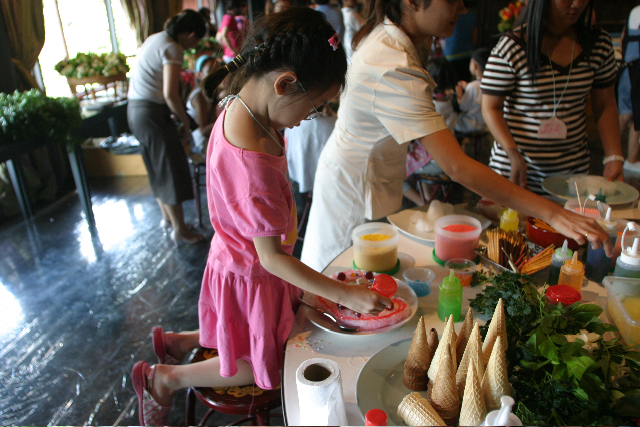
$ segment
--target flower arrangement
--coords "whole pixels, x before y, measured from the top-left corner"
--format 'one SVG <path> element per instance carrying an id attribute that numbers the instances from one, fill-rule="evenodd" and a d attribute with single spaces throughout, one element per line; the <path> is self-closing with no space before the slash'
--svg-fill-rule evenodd
<path id="1" fill-rule="evenodd" d="M 501 20 L 498 24 L 498 29 L 501 33 L 512 29 L 519 12 L 523 8 L 523 4 L 521 1 L 517 1 L 510 4 L 499 11 L 499 15 Z"/>
<path id="2" fill-rule="evenodd" d="M 62 60 L 54 68 L 62 75 L 69 78 L 81 79 L 94 76 L 109 77 L 123 74 L 129 71 L 129 67 L 126 62 L 126 56 L 121 53 L 106 53 L 98 54 L 90 53 L 79 53 L 75 58 Z"/>
<path id="3" fill-rule="evenodd" d="M 76 128 L 80 127 L 82 123 L 79 104 L 75 98 L 54 98 L 46 96 L 36 89 L 23 92 L 16 91 L 12 94 L 0 93 L 0 147 L 16 143 L 22 143 L 49 137 L 54 142 L 73 142 L 72 132 Z"/>

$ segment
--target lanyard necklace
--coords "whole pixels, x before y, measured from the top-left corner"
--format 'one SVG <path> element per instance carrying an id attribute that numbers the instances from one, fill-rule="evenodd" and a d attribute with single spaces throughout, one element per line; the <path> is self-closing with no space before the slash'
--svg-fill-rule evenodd
<path id="1" fill-rule="evenodd" d="M 273 140 L 282 150 L 284 154 L 285 150 L 281 143 L 261 124 L 252 112 L 251 110 L 243 101 L 238 95 L 229 95 L 220 101 L 219 105 L 224 107 L 226 111 L 232 99 L 238 99 L 240 102 L 247 110 L 251 116 L 256 122 Z"/>
<path id="2" fill-rule="evenodd" d="M 551 55 L 548 49 L 547 50 L 550 65 L 553 84 L 554 107 L 552 117 L 556 117 L 556 111 L 559 104 L 560 104 L 567 89 L 571 74 L 574 60 L 573 55 L 574 55 L 575 41 L 575 36 L 572 44 L 571 59 L 569 71 L 566 83 L 560 98 L 557 103 L 555 102 L 556 98 L 556 94 L 555 75 L 551 59 Z"/>

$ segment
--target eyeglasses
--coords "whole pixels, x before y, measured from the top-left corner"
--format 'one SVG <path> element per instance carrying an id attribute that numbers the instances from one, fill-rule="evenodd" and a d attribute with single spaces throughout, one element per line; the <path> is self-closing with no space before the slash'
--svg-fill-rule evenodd
<path id="1" fill-rule="evenodd" d="M 308 94 L 300 82 L 299 80 L 298 82 L 301 88 L 307 97 L 312 106 L 313 109 L 304 120 L 312 120 L 317 118 L 322 115 L 322 113 L 318 111 Z"/>

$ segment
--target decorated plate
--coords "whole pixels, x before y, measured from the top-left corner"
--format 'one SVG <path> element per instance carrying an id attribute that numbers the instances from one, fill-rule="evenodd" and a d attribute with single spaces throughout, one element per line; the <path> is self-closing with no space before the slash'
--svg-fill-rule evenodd
<path id="1" fill-rule="evenodd" d="M 543 189 L 554 196 L 567 200 L 577 198 L 577 196 L 569 191 L 569 179 L 575 175 L 566 174 L 568 175 L 559 175 L 546 178 L 542 183 Z M 616 185 L 616 189 L 615 194 L 606 197 L 606 203 L 611 206 L 616 205 L 622 205 L 630 203 L 638 199 L 640 194 L 638 190 L 630 185 L 623 182 L 615 181 Z M 582 194 L 581 196 L 584 201 L 584 197 Z"/>

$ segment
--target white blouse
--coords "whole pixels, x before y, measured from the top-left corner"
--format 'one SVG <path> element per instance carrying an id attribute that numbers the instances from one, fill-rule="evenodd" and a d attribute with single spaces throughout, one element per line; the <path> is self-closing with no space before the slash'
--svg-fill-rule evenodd
<path id="1" fill-rule="evenodd" d="M 322 153 L 316 174 L 313 200 L 301 260 L 319 271 L 351 243 L 350 236 L 352 229 L 368 220 L 379 219 L 400 210 L 402 201 L 402 183 L 406 176 L 406 158 L 408 142 L 447 128 L 444 118 L 436 111 L 432 97 L 435 84 L 420 63 L 416 49 L 405 33 L 386 18 L 384 23 L 377 26 L 360 44 L 354 54 L 348 71 L 346 88 L 341 98 L 336 126 Z"/>

